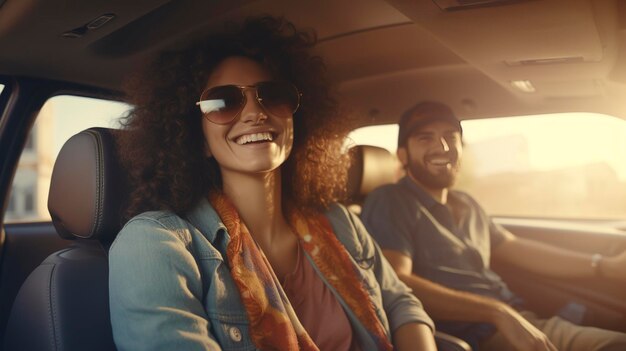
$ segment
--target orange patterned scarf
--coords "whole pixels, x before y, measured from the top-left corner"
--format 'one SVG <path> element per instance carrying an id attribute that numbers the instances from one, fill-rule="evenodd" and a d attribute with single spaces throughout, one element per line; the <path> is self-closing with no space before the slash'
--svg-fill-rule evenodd
<path id="1" fill-rule="evenodd" d="M 320 351 L 299 321 L 288 299 L 264 254 L 251 237 L 247 228 L 240 218 L 236 209 L 224 194 L 210 194 L 210 201 L 226 227 L 230 236 L 230 241 L 227 248 L 227 259 L 231 270 L 231 274 L 238 288 L 249 319 L 251 338 L 257 348 L 264 350 L 290 351 L 294 350 L 307 351 Z M 361 274 L 351 260 L 348 253 L 336 237 L 326 216 L 320 215 L 315 218 L 306 218 L 294 210 L 289 218 L 293 229 L 298 236 L 305 251 L 309 254 L 320 271 L 371 335 L 380 350 L 393 350 L 380 321 L 376 315 L 374 307 L 359 278 Z"/>

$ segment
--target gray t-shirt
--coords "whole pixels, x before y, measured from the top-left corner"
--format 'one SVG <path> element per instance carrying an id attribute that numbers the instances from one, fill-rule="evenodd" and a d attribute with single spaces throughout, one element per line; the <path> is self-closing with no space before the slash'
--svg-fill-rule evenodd
<path id="1" fill-rule="evenodd" d="M 490 259 L 491 249 L 503 241 L 507 234 L 506 230 L 492 221 L 474 199 L 462 192 L 450 191 L 448 198 L 448 207 L 439 203 L 409 178 L 405 177 L 397 183 L 383 186 L 370 193 L 363 206 L 361 217 L 363 222 L 370 233 L 382 248 L 401 252 L 412 258 L 414 274 L 451 288 L 490 297 L 515 305 L 521 302 L 508 288 L 499 276 L 490 269 Z M 465 334 L 488 334 L 490 329 L 477 323 L 437 323 L 437 328 L 466 339 Z"/>

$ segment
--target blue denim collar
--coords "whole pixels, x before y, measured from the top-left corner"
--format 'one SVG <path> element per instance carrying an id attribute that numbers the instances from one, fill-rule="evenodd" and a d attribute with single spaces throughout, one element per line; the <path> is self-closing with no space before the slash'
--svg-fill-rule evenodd
<path id="1" fill-rule="evenodd" d="M 214 243 L 220 233 L 227 233 L 227 230 L 221 219 L 206 197 L 202 197 L 201 199 L 186 215 L 187 220 L 202 232 L 211 243 Z"/>

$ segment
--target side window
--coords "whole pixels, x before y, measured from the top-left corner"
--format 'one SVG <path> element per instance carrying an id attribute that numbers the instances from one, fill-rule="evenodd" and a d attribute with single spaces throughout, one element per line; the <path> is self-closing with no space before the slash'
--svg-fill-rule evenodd
<path id="1" fill-rule="evenodd" d="M 458 182 L 459 188 L 477 197 L 488 212 L 495 215 L 573 219 L 626 219 L 626 145 L 626 121 L 607 115 L 587 113 L 568 113 L 547 115 L 512 117 L 463 121 L 464 139 L 466 145 L 462 175 Z"/>
<path id="2" fill-rule="evenodd" d="M 35 214 L 34 193 L 36 190 L 36 188 L 29 188 L 24 190 L 23 194 L 24 200 L 24 213 L 27 215 L 31 215 L 31 216 Z"/>
<path id="3" fill-rule="evenodd" d="M 31 130 L 21 155 L 16 173 L 12 184 L 9 202 L 5 216 L 5 223 L 28 221 L 49 221 L 50 217 L 47 208 L 47 201 L 51 175 L 54 162 L 64 142 L 73 135 L 85 129 L 92 127 L 120 128 L 120 118 L 130 109 L 127 104 L 113 101 L 65 95 L 52 98 L 48 100 L 41 110 Z"/>
<path id="4" fill-rule="evenodd" d="M 9 202 L 7 212 L 15 212 L 15 206 L 14 193 L 11 193 Z"/>
<path id="5" fill-rule="evenodd" d="M 34 140 L 32 136 L 33 133 L 32 132 L 28 135 L 27 139 L 23 152 L 34 152 Z"/>
<path id="6" fill-rule="evenodd" d="M 611 116 L 588 113 L 565 113 L 560 114 L 480 119 L 463 121 L 463 151 L 461 172 L 455 187 L 476 197 L 489 214 L 500 216 L 573 219 L 626 219 L 626 125 L 626 121 Z M 395 153 L 397 138 L 397 124 L 362 128 L 353 132 L 351 136 L 353 143 L 381 146 Z"/>

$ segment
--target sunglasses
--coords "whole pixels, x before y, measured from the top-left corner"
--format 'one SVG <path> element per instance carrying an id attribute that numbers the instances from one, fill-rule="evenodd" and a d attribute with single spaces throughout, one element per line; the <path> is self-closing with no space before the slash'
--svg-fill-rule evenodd
<path id="1" fill-rule="evenodd" d="M 214 87 L 206 90 L 201 94 L 200 99 L 197 103 L 204 116 L 211 122 L 218 124 L 229 124 L 240 114 L 247 102 L 245 91 L 251 89 L 255 89 L 255 97 L 260 106 L 264 109 L 266 113 L 283 118 L 291 117 L 299 107 L 301 94 L 295 86 L 288 82 L 280 81 L 265 81 L 250 86 L 228 85 Z"/>

